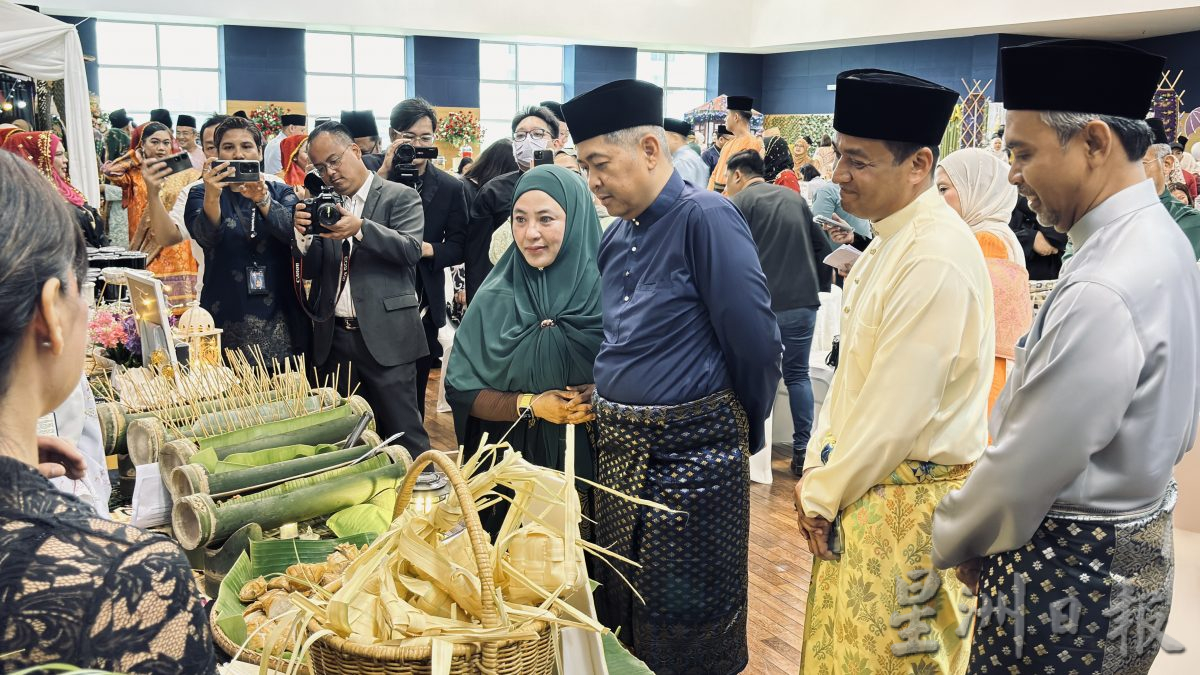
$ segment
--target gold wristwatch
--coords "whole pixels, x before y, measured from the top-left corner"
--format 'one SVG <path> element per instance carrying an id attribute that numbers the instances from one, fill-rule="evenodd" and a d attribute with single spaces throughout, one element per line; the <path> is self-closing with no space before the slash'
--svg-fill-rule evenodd
<path id="1" fill-rule="evenodd" d="M 533 414 L 532 406 L 534 395 L 530 393 L 524 393 L 519 396 L 517 405 L 518 415 L 523 415 L 527 410 L 532 420 Z"/>

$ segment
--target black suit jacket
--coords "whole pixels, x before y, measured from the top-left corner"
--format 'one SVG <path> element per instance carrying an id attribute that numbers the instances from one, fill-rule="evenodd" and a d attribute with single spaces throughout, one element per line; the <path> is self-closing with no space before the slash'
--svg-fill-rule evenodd
<path id="1" fill-rule="evenodd" d="M 472 203 L 465 247 L 466 267 L 466 297 L 470 300 L 486 278 L 493 267 L 488 256 L 492 235 L 511 215 L 513 196 L 518 182 L 523 173 L 519 171 L 514 171 L 493 178 L 480 188 Z"/>
<path id="2" fill-rule="evenodd" d="M 446 322 L 446 307 L 444 269 L 464 262 L 464 253 L 468 216 L 462 181 L 428 163 L 419 190 L 424 213 L 424 241 L 432 245 L 434 252 L 433 258 L 422 258 L 418 267 L 422 291 L 427 299 L 429 312 L 428 317 L 434 327 L 443 327 Z"/>
<path id="3" fill-rule="evenodd" d="M 413 362 L 429 353 L 419 312 L 415 281 L 417 265 L 420 258 L 424 220 L 420 197 L 414 189 L 387 181 L 371 173 L 369 178 L 372 182 L 362 214 L 361 240 L 354 240 L 350 261 L 349 280 L 356 315 L 368 352 L 383 367 Z M 341 269 L 342 242 L 315 236 L 303 257 L 304 277 L 313 280 L 310 303 L 319 315 L 332 315 Z M 329 358 L 335 322 L 333 318 L 314 324 L 314 365 L 323 366 Z M 299 248 L 294 245 L 294 255 L 301 256 Z"/>

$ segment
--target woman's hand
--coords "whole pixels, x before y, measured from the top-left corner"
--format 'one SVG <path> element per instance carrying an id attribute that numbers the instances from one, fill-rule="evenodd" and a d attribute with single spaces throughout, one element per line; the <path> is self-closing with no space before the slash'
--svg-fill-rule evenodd
<path id="1" fill-rule="evenodd" d="M 39 459 L 37 469 L 45 478 L 49 479 L 64 476 L 73 480 L 79 480 L 84 477 L 86 470 L 86 464 L 82 455 L 75 446 L 62 438 L 49 436 L 37 436 Z"/>
<path id="2" fill-rule="evenodd" d="M 143 165 L 142 174 L 149 195 L 157 195 L 161 189 L 164 180 L 171 175 L 171 169 L 164 160 L 152 160 Z"/>
<path id="3" fill-rule="evenodd" d="M 568 403 L 570 413 L 567 424 L 583 424 L 593 421 L 595 417 L 591 405 L 595 388 L 594 384 L 568 386 L 567 390 L 575 395 Z"/>
<path id="4" fill-rule="evenodd" d="M 227 177 L 234 175 L 235 171 L 233 167 L 227 162 L 220 161 L 215 159 L 210 159 L 202 174 L 205 187 L 206 194 L 218 194 L 228 185 L 225 181 Z"/>
<path id="5" fill-rule="evenodd" d="M 532 404 L 532 408 L 534 417 L 555 424 L 567 424 L 572 411 L 571 410 L 570 401 L 576 396 L 573 392 L 562 390 L 551 390 L 536 396 Z"/>

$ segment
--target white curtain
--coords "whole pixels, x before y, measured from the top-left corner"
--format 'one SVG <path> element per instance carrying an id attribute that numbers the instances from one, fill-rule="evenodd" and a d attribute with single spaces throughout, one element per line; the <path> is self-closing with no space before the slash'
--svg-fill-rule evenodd
<path id="1" fill-rule="evenodd" d="M 64 80 L 66 110 L 61 111 L 70 161 L 70 179 L 93 206 L 98 206 L 100 198 L 91 112 L 82 49 L 74 26 L 17 5 L 8 0 L 0 0 L 0 67 L 41 80 Z"/>

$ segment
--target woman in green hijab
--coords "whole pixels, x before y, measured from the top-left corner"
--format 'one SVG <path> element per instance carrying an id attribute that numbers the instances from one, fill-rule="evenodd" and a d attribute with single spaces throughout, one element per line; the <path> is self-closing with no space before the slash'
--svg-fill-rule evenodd
<path id="1" fill-rule="evenodd" d="M 602 230 L 586 186 L 577 174 L 556 166 L 540 166 L 526 173 L 515 188 L 511 221 L 514 243 L 500 259 L 471 302 L 455 336 L 446 374 L 446 397 L 453 410 L 457 437 L 468 456 L 477 451 L 484 432 L 492 443 L 504 438 L 531 463 L 562 470 L 564 466 L 566 424 L 575 424 L 576 475 L 592 479 L 594 462 L 591 444 L 583 424 L 592 420 L 590 401 L 594 381 L 593 365 L 603 337 L 597 249 Z M 502 513 L 487 516 L 492 531 L 498 529 Z"/>

